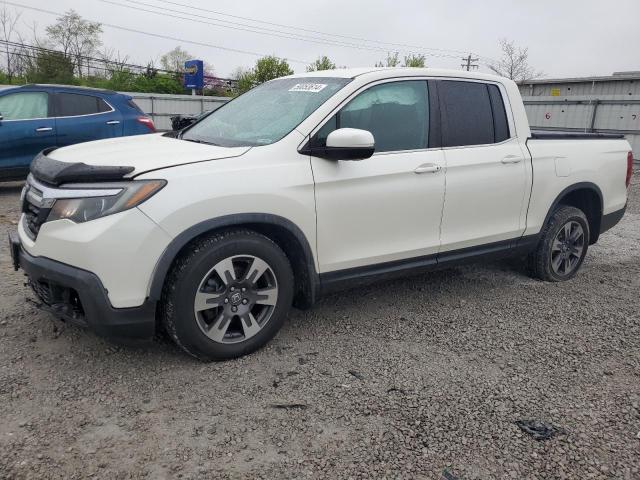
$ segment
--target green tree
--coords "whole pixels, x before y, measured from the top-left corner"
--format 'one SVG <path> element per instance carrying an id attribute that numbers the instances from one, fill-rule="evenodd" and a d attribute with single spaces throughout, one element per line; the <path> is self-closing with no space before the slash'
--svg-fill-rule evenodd
<path id="1" fill-rule="evenodd" d="M 426 60 L 424 55 L 412 54 L 404 57 L 404 67 L 419 67 L 421 68 L 426 66 L 425 62 Z"/>
<path id="2" fill-rule="evenodd" d="M 85 64 L 85 58 L 96 53 L 98 48 L 102 43 L 101 39 L 102 27 L 99 22 L 93 22 L 83 19 L 78 13 L 73 10 L 69 10 L 63 16 L 58 18 L 55 24 L 46 27 L 46 32 L 55 45 L 59 46 L 64 56 L 74 58 L 76 72 L 79 77 L 82 77 Z M 89 75 L 89 64 L 87 61 L 87 75 Z"/>
<path id="3" fill-rule="evenodd" d="M 249 90 L 258 84 L 256 83 L 254 74 L 252 70 L 245 70 L 237 72 L 237 76 L 235 78 L 237 81 L 237 89 L 239 93 L 243 93 Z"/>
<path id="4" fill-rule="evenodd" d="M 240 69 L 236 70 L 235 75 L 238 82 L 238 89 L 239 93 L 243 93 L 256 86 L 270 80 L 284 76 L 290 75 L 294 73 L 286 60 L 273 56 L 267 56 L 257 60 L 253 69 L 248 71 Z"/>
<path id="5" fill-rule="evenodd" d="M 66 56 L 62 52 L 44 51 L 38 53 L 35 59 L 33 59 L 27 71 L 26 78 L 28 82 L 35 83 L 74 84 L 74 65 L 70 57 Z"/>
<path id="6" fill-rule="evenodd" d="M 269 56 L 258 59 L 253 71 L 256 84 L 260 84 L 279 77 L 290 75 L 294 73 L 286 60 L 273 56 Z"/>
<path id="7" fill-rule="evenodd" d="M 185 50 L 180 46 L 178 46 L 161 56 L 160 63 L 163 69 L 168 71 L 179 72 L 183 72 L 185 62 L 194 58 L 190 53 Z"/>
<path id="8" fill-rule="evenodd" d="M 326 56 L 321 56 L 306 68 L 307 72 L 319 71 L 328 70 L 336 69 L 336 65 Z"/>
<path id="9" fill-rule="evenodd" d="M 378 67 L 396 67 L 400 65 L 399 54 L 398 52 L 392 53 L 394 54 L 389 53 L 387 54 L 387 58 L 383 61 L 378 62 L 375 66 Z"/>

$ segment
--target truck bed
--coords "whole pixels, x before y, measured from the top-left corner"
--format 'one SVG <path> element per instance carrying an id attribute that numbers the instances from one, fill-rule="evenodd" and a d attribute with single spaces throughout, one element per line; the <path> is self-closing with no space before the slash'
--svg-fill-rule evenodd
<path id="1" fill-rule="evenodd" d="M 624 138 L 624 134 L 602 133 L 574 132 L 575 131 L 545 131 L 537 130 L 539 131 L 531 130 L 531 139 L 549 140 L 558 139 L 577 139 L 586 140 L 591 139 L 595 140 L 600 139 L 620 139 Z"/>

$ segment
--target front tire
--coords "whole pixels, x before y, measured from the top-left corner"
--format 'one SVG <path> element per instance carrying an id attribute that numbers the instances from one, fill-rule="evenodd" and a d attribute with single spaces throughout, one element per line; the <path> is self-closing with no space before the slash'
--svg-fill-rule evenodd
<path id="1" fill-rule="evenodd" d="M 542 280 L 556 282 L 569 280 L 575 276 L 582 265 L 587 252 L 590 236 L 589 224 L 584 213 L 577 208 L 569 206 L 559 206 L 553 213 L 547 224 L 542 230 L 540 239 L 536 250 L 529 255 L 528 261 L 532 276 Z"/>
<path id="2" fill-rule="evenodd" d="M 250 230 L 234 230 L 208 236 L 194 242 L 176 262 L 165 284 L 161 301 L 161 319 L 163 326 L 175 343 L 192 356 L 202 360 L 223 360 L 237 357 L 253 352 L 271 340 L 282 326 L 292 304 L 294 285 L 293 273 L 287 257 L 275 243 L 266 237 Z"/>

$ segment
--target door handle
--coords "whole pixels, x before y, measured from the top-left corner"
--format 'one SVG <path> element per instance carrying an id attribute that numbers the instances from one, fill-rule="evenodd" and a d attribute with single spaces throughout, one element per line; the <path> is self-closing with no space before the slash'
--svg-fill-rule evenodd
<path id="1" fill-rule="evenodd" d="M 506 164 L 513 164 L 518 163 L 522 161 L 522 157 L 521 157 L 517 155 L 506 155 L 501 161 L 501 163 Z"/>
<path id="2" fill-rule="evenodd" d="M 36 130 L 34 131 L 38 132 L 46 132 L 51 131 L 54 129 L 51 127 L 42 127 L 34 129 Z"/>
<path id="3" fill-rule="evenodd" d="M 433 164 L 424 164 L 417 167 L 414 171 L 414 173 L 418 174 L 427 173 L 434 173 L 438 172 L 442 169 L 439 165 Z"/>
<path id="4" fill-rule="evenodd" d="M 120 124 L 120 121 L 116 120 L 110 120 L 112 121 L 107 121 L 106 124 L 109 125 L 115 125 Z"/>

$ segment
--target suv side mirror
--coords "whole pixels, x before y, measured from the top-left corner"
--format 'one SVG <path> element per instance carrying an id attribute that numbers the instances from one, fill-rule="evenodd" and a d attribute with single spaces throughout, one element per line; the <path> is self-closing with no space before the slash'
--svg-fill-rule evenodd
<path id="1" fill-rule="evenodd" d="M 300 152 L 321 158 L 335 160 L 361 160 L 369 158 L 373 155 L 375 148 L 375 143 L 374 138 L 371 132 L 365 130 L 350 128 L 340 128 L 330 133 L 327 138 L 326 143 L 326 147 L 309 147 Z"/>

